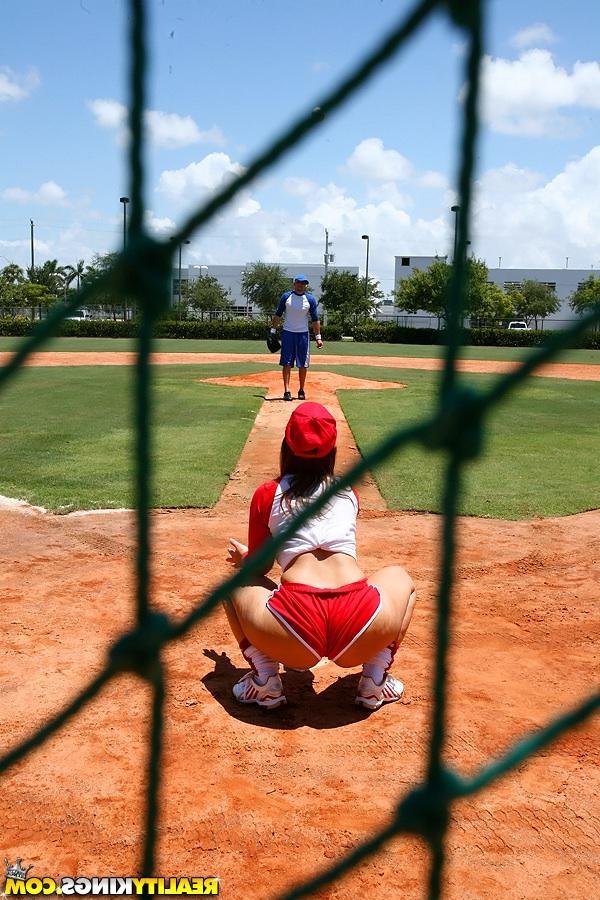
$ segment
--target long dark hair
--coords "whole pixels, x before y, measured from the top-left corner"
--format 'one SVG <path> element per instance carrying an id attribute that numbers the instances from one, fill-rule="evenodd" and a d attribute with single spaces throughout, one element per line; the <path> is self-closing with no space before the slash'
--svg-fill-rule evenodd
<path id="1" fill-rule="evenodd" d="M 282 493 L 281 506 L 291 513 L 291 501 L 299 501 L 300 505 L 304 505 L 310 502 L 311 496 L 322 484 L 326 488 L 333 481 L 336 456 L 335 446 L 326 456 L 318 458 L 304 458 L 293 454 L 284 438 L 282 442 L 280 454 L 280 476 L 291 476 L 290 485 L 287 490 Z"/>

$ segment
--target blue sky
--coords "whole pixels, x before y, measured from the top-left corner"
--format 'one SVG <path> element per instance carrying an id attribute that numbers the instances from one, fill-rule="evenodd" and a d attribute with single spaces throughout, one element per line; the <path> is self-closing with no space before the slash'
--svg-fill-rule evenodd
<path id="1" fill-rule="evenodd" d="M 465 44 L 463 36 L 440 11 L 361 94 L 248 190 L 185 247 L 184 264 L 240 264 L 259 259 L 284 263 L 321 263 L 327 228 L 337 264 L 365 266 L 364 232 L 370 235 L 370 270 L 387 293 L 393 286 L 394 255 L 445 254 L 451 249 Z M 147 226 L 155 234 L 166 238 L 202 200 L 240 168 L 297 114 L 311 107 L 413 4 L 395 0 L 149 0 L 151 61 L 146 122 L 148 135 Z M 121 246 L 122 224 L 120 196 L 128 192 L 123 124 L 127 101 L 127 2 L 120 0 L 4 0 L 0 60 L 0 267 L 11 261 L 27 266 L 30 259 L 30 219 L 34 219 L 36 263 L 51 257 L 66 265 Z M 491 0 L 486 5 L 486 50 L 481 135 L 478 146 L 471 249 L 490 266 L 543 266 L 600 267 L 600 66 L 598 62 L 599 2 L 582 0 L 574 6 L 557 0 Z"/>

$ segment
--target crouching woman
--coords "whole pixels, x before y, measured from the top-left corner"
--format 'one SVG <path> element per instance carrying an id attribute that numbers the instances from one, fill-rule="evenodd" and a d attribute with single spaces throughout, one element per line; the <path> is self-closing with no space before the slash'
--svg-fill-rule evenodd
<path id="1" fill-rule="evenodd" d="M 357 562 L 356 529 L 359 501 L 353 488 L 340 488 L 319 512 L 307 521 L 279 548 L 276 559 L 282 571 L 280 585 L 265 576 L 275 560 L 270 560 L 248 585 L 235 589 L 224 606 L 230 626 L 250 669 L 232 689 L 237 701 L 272 708 L 287 703 L 279 673 L 280 663 L 289 668 L 307 669 L 326 657 L 344 669 L 363 665 L 355 702 L 371 711 L 401 698 L 405 686 L 388 672 L 411 620 L 416 599 L 414 583 L 402 566 L 388 565 L 367 578 Z M 251 499 L 247 546 L 230 538 L 229 562 L 237 567 L 271 537 L 286 528 L 293 518 L 333 483 L 337 435 L 335 419 L 323 405 L 307 401 L 296 408 L 287 424 L 280 452 L 278 477 L 259 486 Z"/>

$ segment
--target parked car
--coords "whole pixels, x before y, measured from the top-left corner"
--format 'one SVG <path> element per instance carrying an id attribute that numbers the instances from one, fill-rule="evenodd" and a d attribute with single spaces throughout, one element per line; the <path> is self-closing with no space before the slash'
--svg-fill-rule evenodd
<path id="1" fill-rule="evenodd" d="M 72 321 L 83 321 L 91 319 L 91 315 L 88 310 L 84 309 L 75 309 L 70 316 L 66 317 L 67 320 Z"/>
<path id="2" fill-rule="evenodd" d="M 522 321 L 511 321 L 508 325 L 508 330 L 530 330 L 526 322 Z"/>

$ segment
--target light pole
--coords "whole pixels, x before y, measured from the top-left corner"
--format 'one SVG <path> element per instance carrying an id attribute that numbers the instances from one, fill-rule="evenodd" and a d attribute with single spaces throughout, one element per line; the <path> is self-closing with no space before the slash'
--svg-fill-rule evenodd
<path id="1" fill-rule="evenodd" d="M 124 196 L 120 197 L 120 201 L 123 205 L 123 251 L 125 251 L 127 242 L 127 205 L 130 201 L 128 197 Z"/>
<path id="2" fill-rule="evenodd" d="M 369 261 L 369 250 L 370 240 L 369 235 L 363 234 L 361 239 L 366 240 L 366 264 L 365 287 L 365 303 L 369 302 L 368 301 L 368 283 Z"/>
<path id="3" fill-rule="evenodd" d="M 178 252 L 178 314 L 179 312 L 178 318 L 181 318 L 181 301 L 182 297 L 181 286 L 182 255 L 182 245 L 180 242 Z M 189 240 L 185 240 L 183 243 L 187 245 L 191 243 Z"/>
<path id="4" fill-rule="evenodd" d="M 454 264 L 456 260 L 457 250 L 458 228 L 458 214 L 461 207 L 457 205 L 453 205 L 450 210 L 455 213 L 454 241 L 453 264 Z"/>
<path id="5" fill-rule="evenodd" d="M 34 278 L 35 259 L 34 250 L 34 223 L 33 219 L 30 219 L 30 237 L 31 259 L 31 278 Z"/>
<path id="6" fill-rule="evenodd" d="M 125 252 L 127 243 L 127 205 L 130 201 L 127 196 L 120 197 L 120 201 L 123 205 L 123 252 Z M 123 320 L 126 321 L 127 319 L 127 306 L 124 298 L 123 305 Z"/>
<path id="7" fill-rule="evenodd" d="M 334 255 L 329 252 L 330 248 L 333 244 L 333 242 L 329 240 L 329 234 L 327 229 L 325 229 L 325 241 L 324 264 L 324 275 L 327 276 L 329 263 L 332 263 L 334 260 Z"/>

